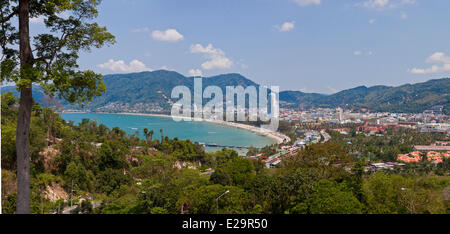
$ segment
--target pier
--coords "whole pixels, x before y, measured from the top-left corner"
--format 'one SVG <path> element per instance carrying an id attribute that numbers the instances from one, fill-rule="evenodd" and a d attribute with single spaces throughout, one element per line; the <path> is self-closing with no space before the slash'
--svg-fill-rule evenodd
<path id="1" fill-rule="evenodd" d="M 207 147 L 213 147 L 222 148 L 239 149 L 248 149 L 251 147 L 247 146 L 239 146 L 223 145 L 219 145 L 215 143 L 207 143 L 199 142 L 200 145 Z"/>

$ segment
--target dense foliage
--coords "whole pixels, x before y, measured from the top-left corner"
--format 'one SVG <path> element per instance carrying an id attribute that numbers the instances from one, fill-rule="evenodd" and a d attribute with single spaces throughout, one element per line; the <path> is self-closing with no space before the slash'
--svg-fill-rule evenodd
<path id="1" fill-rule="evenodd" d="M 78 207 L 71 212 L 86 213 L 126 214 L 130 213 L 145 214 L 178 213 L 201 214 L 218 213 L 329 214 L 396 213 L 449 213 L 450 178 L 432 173 L 419 174 L 413 171 L 368 173 L 364 172 L 365 162 L 356 160 L 349 154 L 347 148 L 332 143 L 312 145 L 291 158 L 285 160 L 280 168 L 264 169 L 262 163 L 239 157 L 235 151 L 226 149 L 213 153 L 205 153 L 201 146 L 193 142 L 169 138 L 153 139 L 151 132 L 146 131 L 147 139 L 140 139 L 117 128 L 110 129 L 87 118 L 77 125 L 71 122 L 67 123 L 51 110 L 34 103 L 32 117 L 32 213 L 53 213 L 71 201 L 69 197 L 52 202 L 46 194 L 58 184 L 69 195 L 73 189 L 73 200 Z M 14 213 L 16 196 L 15 185 L 14 130 L 17 111 L 17 100 L 9 93 L 2 95 L 2 203 L 3 213 Z M 217 200 L 217 198 L 227 190 L 231 191 Z"/>
<path id="2" fill-rule="evenodd" d="M 436 105 L 443 105 L 445 114 L 450 114 L 450 97 L 448 96 L 450 88 L 450 78 L 443 78 L 415 84 L 408 84 L 397 87 L 380 86 L 368 87 L 362 86 L 347 90 L 342 91 L 328 96 L 322 95 L 313 95 L 300 92 L 284 92 L 280 93 L 280 100 L 293 103 L 297 103 L 301 106 L 310 107 L 342 107 L 358 109 L 367 109 L 374 112 L 416 113 L 422 112 Z"/>

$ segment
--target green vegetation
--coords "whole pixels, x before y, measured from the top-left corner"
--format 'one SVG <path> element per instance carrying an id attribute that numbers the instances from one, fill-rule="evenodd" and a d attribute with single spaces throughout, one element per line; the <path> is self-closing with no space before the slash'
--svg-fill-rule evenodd
<path id="1" fill-rule="evenodd" d="M 30 192 L 30 160 L 32 160 L 32 149 L 30 149 L 30 140 L 33 136 L 30 131 L 33 100 L 33 84 L 39 84 L 49 96 L 63 99 L 71 103 L 82 104 L 88 102 L 105 91 L 106 87 L 102 81 L 102 75 L 89 70 L 81 71 L 77 63 L 79 52 L 88 52 L 93 48 L 97 48 L 114 43 L 114 36 L 107 31 L 106 27 L 102 27 L 91 21 L 99 15 L 97 8 L 102 0 L 48 0 L 44 1 L 28 0 L 6 1 L 2 0 L 0 6 L 0 46 L 2 50 L 0 64 L 0 82 L 14 82 L 18 88 L 20 96 L 16 130 L 16 154 L 18 191 L 17 196 L 17 212 L 25 214 L 30 213 L 30 200 L 33 195 Z M 29 23 L 32 17 L 44 19 L 46 29 L 34 35 L 30 35 Z"/>
<path id="2" fill-rule="evenodd" d="M 362 133 L 357 134 L 354 128 L 350 128 L 351 132 L 346 136 L 334 131 L 328 131 L 332 138 L 329 143 L 341 145 L 346 145 L 347 149 L 354 158 L 369 160 L 372 162 L 385 161 L 397 161 L 397 154 L 404 154 L 412 152 L 414 145 L 429 145 L 437 141 L 446 141 L 448 138 L 445 133 L 419 133 L 417 130 L 400 128 L 396 129 L 387 129 L 386 133 L 378 136 L 367 136 Z M 444 162 L 436 166 L 432 165 L 432 162 L 425 161 L 418 164 L 408 164 L 406 170 L 416 171 L 417 173 L 426 174 L 432 172 L 438 175 L 448 175 L 450 171 L 450 160 L 444 160 Z"/>
<path id="3" fill-rule="evenodd" d="M 168 100 L 171 96 L 172 89 L 177 86 L 185 86 L 193 90 L 194 82 L 194 77 L 186 77 L 176 72 L 161 70 L 156 71 L 127 74 L 104 75 L 103 79 L 109 91 L 100 97 L 94 99 L 86 108 L 93 109 L 105 106 L 111 103 L 125 103 L 131 106 L 140 103 L 157 103 L 168 112 L 171 107 L 168 103 Z M 236 86 L 241 85 L 245 87 L 251 85 L 258 86 L 258 85 L 242 76 L 238 74 L 226 74 L 203 79 L 203 87 L 214 85 L 221 87 L 224 93 L 227 86 Z M 77 108 L 75 105 L 73 108 Z"/>
<path id="4" fill-rule="evenodd" d="M 366 109 L 372 111 L 418 113 L 437 105 L 443 105 L 445 114 L 450 114 L 450 98 L 447 93 L 450 88 L 450 78 L 443 78 L 416 84 L 409 84 L 397 87 L 380 86 L 368 87 L 362 86 L 329 95 L 310 93 L 305 93 L 298 91 L 284 91 L 279 93 L 280 101 L 288 103 L 290 108 L 304 108 L 324 107 L 329 108 L 344 107 L 359 110 Z M 99 97 L 94 98 L 93 102 L 87 105 L 88 109 L 94 110 L 112 103 L 125 103 L 131 106 L 140 103 L 157 103 L 168 112 L 171 106 L 166 104 L 173 88 L 181 84 L 193 90 L 193 77 L 185 77 L 177 72 L 160 70 L 160 71 L 125 74 L 106 75 L 102 78 L 109 92 Z M 225 74 L 203 79 L 203 86 L 215 85 L 221 87 L 225 94 L 225 86 L 235 86 L 240 85 L 244 87 L 251 86 L 260 87 L 256 83 L 238 74 Z M 35 87 L 34 98 L 38 101 L 42 100 L 44 96 L 43 91 L 40 87 Z M 74 108 L 78 106 L 72 106 L 62 100 L 64 105 Z M 2 93 L 13 91 L 10 86 Z"/>
<path id="5" fill-rule="evenodd" d="M 367 109 L 374 112 L 416 113 L 422 112 L 436 105 L 443 105 L 445 114 L 450 114 L 450 97 L 447 95 L 450 88 L 450 78 L 443 78 L 415 84 L 409 84 L 397 87 L 380 86 L 368 87 L 362 86 L 347 90 L 342 91 L 331 95 L 317 95 L 304 93 L 295 91 L 280 92 L 280 100 L 292 103 L 301 103 L 299 107 L 328 107 L 332 108 L 339 107 L 343 107 L 357 109 Z"/>
<path id="6" fill-rule="evenodd" d="M 72 123 L 67 123 L 49 109 L 35 103 L 33 107 L 31 131 L 32 152 L 31 177 L 31 208 L 33 213 L 51 213 L 63 210 L 70 202 L 70 192 L 74 190 L 72 197 L 77 208 L 71 211 L 75 213 L 136 214 L 177 214 L 181 213 L 200 214 L 220 213 L 281 214 L 340 214 L 391 213 L 450 213 L 449 193 L 450 178 L 432 173 L 418 173 L 413 171 L 366 173 L 363 169 L 366 163 L 357 160 L 348 154 L 348 149 L 332 143 L 311 145 L 297 155 L 285 160 L 279 168 L 264 169 L 261 162 L 241 158 L 235 151 L 226 149 L 213 153 L 205 153 L 201 146 L 188 140 L 168 139 L 152 139 L 149 131 L 147 139 L 140 139 L 133 135 L 127 135 L 119 128 L 110 129 L 103 125 L 86 119 L 76 126 Z M 14 134 L 17 115 L 17 100 L 10 93 L 2 95 L 2 179 L 2 207 L 4 213 L 14 213 L 16 204 L 16 171 Z M 60 186 L 66 194 L 65 198 L 52 199 L 50 190 L 55 191 Z M 227 190 L 231 191 L 219 199 L 217 208 L 216 199 Z M 210 175 L 206 175 L 207 169 L 215 171 Z"/>

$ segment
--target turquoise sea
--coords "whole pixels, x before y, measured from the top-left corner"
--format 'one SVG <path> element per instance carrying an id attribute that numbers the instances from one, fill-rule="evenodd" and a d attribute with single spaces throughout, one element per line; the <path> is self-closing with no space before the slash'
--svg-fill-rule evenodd
<path id="1" fill-rule="evenodd" d="M 66 121 L 74 121 L 76 125 L 84 119 L 90 119 L 103 124 L 110 128 L 118 127 L 124 130 L 129 134 L 134 134 L 138 133 L 140 137 L 144 138 L 143 129 L 147 128 L 154 131 L 153 139 L 160 139 L 160 129 L 163 129 L 163 135 L 172 138 L 177 137 L 184 140 L 189 139 L 194 142 L 201 142 L 209 144 L 214 144 L 230 146 L 253 146 L 259 148 L 276 143 L 273 139 L 253 133 L 249 131 L 228 126 L 205 122 L 186 121 L 176 122 L 171 118 L 164 117 L 115 114 L 85 113 L 65 113 L 61 115 Z M 218 150 L 218 147 L 207 147 L 206 150 L 210 152 Z M 238 150 L 242 154 L 247 150 Z"/>

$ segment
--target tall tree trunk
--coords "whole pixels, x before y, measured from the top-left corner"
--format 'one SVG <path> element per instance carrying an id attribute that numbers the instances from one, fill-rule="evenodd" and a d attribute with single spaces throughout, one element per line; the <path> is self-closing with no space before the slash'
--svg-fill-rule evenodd
<path id="1" fill-rule="evenodd" d="M 33 57 L 30 44 L 29 27 L 29 0 L 19 0 L 19 27 L 20 49 L 21 73 L 21 79 L 25 79 L 30 80 L 29 84 L 20 88 L 20 103 L 17 126 L 16 137 L 17 165 L 17 195 L 16 212 L 19 214 L 30 214 L 30 147 L 29 143 L 31 111 L 32 107 L 32 88 L 31 79 L 32 75 L 31 70 L 33 66 Z"/>

